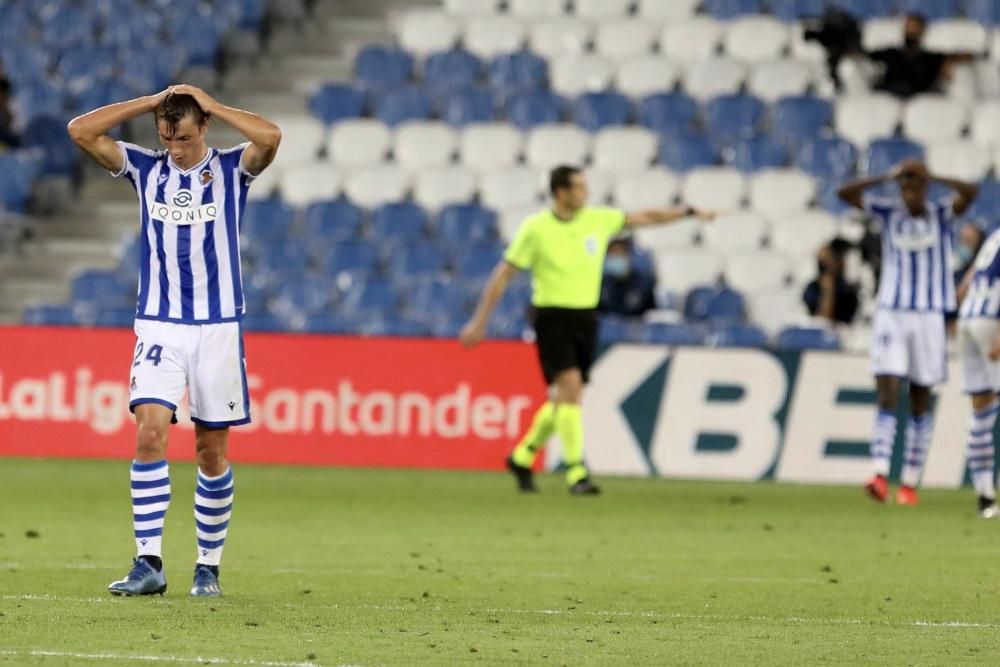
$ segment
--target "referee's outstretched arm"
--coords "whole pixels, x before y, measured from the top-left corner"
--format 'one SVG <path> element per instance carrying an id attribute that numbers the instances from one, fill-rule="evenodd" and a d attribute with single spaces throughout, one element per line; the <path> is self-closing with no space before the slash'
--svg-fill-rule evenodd
<path id="1" fill-rule="evenodd" d="M 629 227 L 639 227 L 660 224 L 668 224 L 687 217 L 695 217 L 705 220 L 711 220 L 716 216 L 715 212 L 700 210 L 689 206 L 685 207 L 658 209 L 650 209 L 626 212 L 625 224 Z"/>
<path id="2" fill-rule="evenodd" d="M 463 328 L 460 334 L 460 340 L 463 346 L 468 348 L 477 345 L 485 338 L 489 320 L 497 304 L 502 297 L 511 279 L 519 269 L 506 260 L 501 260 L 493 270 L 487 282 L 472 318 Z"/>

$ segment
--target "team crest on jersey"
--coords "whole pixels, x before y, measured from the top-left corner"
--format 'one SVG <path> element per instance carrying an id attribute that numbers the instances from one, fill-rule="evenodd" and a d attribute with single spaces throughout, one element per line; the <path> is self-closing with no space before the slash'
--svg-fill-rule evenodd
<path id="1" fill-rule="evenodd" d="M 592 236 L 588 236 L 585 242 L 585 247 L 588 253 L 592 255 L 596 254 L 597 250 L 597 241 L 596 237 Z"/>
<path id="2" fill-rule="evenodd" d="M 212 171 L 209 169 L 204 169 L 199 175 L 199 180 L 202 186 L 205 186 L 212 182 L 214 177 Z"/>

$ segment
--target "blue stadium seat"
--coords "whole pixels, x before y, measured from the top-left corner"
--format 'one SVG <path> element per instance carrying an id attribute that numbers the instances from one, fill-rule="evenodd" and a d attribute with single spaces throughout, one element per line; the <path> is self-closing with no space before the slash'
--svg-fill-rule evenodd
<path id="1" fill-rule="evenodd" d="M 280 274 L 300 274 L 307 270 L 310 262 L 309 249 L 304 243 L 298 240 L 287 240 L 253 244 L 251 249 L 255 259 L 253 263 L 255 269 Z"/>
<path id="2" fill-rule="evenodd" d="M 284 284 L 279 288 L 272 301 L 272 308 L 274 312 L 286 315 L 299 314 L 307 317 L 323 311 L 331 302 L 336 292 L 333 282 L 328 278 L 310 276 Z"/>
<path id="3" fill-rule="evenodd" d="M 74 303 L 92 303 L 97 305 L 111 307 L 127 306 L 135 303 L 135 292 L 123 284 L 114 271 L 96 270 L 87 270 L 72 280 L 71 297 Z"/>
<path id="4" fill-rule="evenodd" d="M 265 242 L 283 241 L 289 238 L 294 217 L 294 210 L 279 200 L 271 200 L 248 201 L 241 225 L 241 231 L 250 241 Z"/>
<path id="5" fill-rule="evenodd" d="M 451 279 L 439 276 L 429 280 L 418 281 L 407 290 L 406 301 L 406 310 L 411 317 L 428 321 L 466 318 L 471 315 L 472 307 L 469 296 L 457 285 Z"/>
<path id="6" fill-rule="evenodd" d="M 835 332 L 824 328 L 789 327 L 784 329 L 779 333 L 776 343 L 778 349 L 784 351 L 820 350 L 838 350 L 840 346 L 839 337 Z"/>
<path id="7" fill-rule="evenodd" d="M 512 317 L 494 316 L 488 325 L 487 334 L 489 338 L 503 340 L 523 340 L 525 332 L 529 327 L 529 324 L 524 316 Z"/>
<path id="8" fill-rule="evenodd" d="M 507 101 L 506 112 L 509 121 L 522 130 L 528 130 L 540 124 L 558 122 L 564 117 L 566 106 L 565 100 L 557 94 L 550 91 L 535 91 L 514 95 Z"/>
<path id="9" fill-rule="evenodd" d="M 411 78 L 413 67 L 413 59 L 410 55 L 398 47 L 374 45 L 364 47 L 358 54 L 354 64 L 355 78 L 362 85 L 373 88 L 391 88 L 400 86 Z"/>
<path id="10" fill-rule="evenodd" d="M 49 117 L 58 119 L 63 117 L 66 99 L 65 92 L 42 80 L 18 85 L 13 89 L 13 97 L 21 119 L 26 123 L 37 117 Z"/>
<path id="11" fill-rule="evenodd" d="M 89 43 L 98 32 L 96 17 L 93 13 L 71 5 L 54 3 L 50 3 L 48 10 L 39 14 L 43 21 L 42 26 L 42 40 L 48 48 L 71 49 Z"/>
<path id="12" fill-rule="evenodd" d="M 673 136 L 690 134 L 696 126 L 698 115 L 698 104 L 693 98 L 679 92 L 659 93 L 648 96 L 640 102 L 638 110 L 638 122 L 645 127 L 659 133 Z"/>
<path id="13" fill-rule="evenodd" d="M 784 145 L 776 142 L 768 135 L 760 135 L 737 143 L 726 153 L 731 153 L 730 163 L 736 168 L 744 172 L 752 172 L 768 168 L 785 167 L 788 162 L 788 154 Z"/>
<path id="14" fill-rule="evenodd" d="M 445 98 L 440 115 L 444 121 L 457 127 L 462 127 L 471 123 L 493 121 L 496 115 L 497 104 L 494 92 L 489 88 L 481 86 L 473 86 L 449 92 Z"/>
<path id="15" fill-rule="evenodd" d="M 136 310 L 133 306 L 132 308 L 101 308 L 97 313 L 94 325 L 98 327 L 119 328 L 131 328 L 134 324 L 136 314 Z"/>
<path id="16" fill-rule="evenodd" d="M 598 343 L 600 347 L 608 346 L 617 343 L 621 343 L 631 341 L 635 327 L 634 322 L 625 318 L 608 315 L 601 315 L 599 323 L 598 336 Z"/>
<path id="17" fill-rule="evenodd" d="M 336 312 L 331 313 L 327 312 L 313 315 L 306 318 L 303 330 L 312 333 L 337 334 L 356 334 L 360 332 L 365 318 L 355 315 L 348 315 L 344 313 Z"/>
<path id="18" fill-rule="evenodd" d="M 411 338 L 426 337 L 431 334 L 431 328 L 427 323 L 409 318 L 397 316 L 389 316 L 389 317 L 372 320 L 365 324 L 361 330 L 362 335 L 369 336 L 401 338 Z"/>
<path id="19" fill-rule="evenodd" d="M 451 246 L 466 246 L 472 244 L 495 241 L 498 237 L 496 212 L 475 203 L 456 204 L 445 207 L 438 216 L 435 228 L 436 234 L 439 240 Z"/>
<path id="20" fill-rule="evenodd" d="M 375 117 L 391 127 L 410 120 L 422 120 L 430 118 L 432 110 L 432 105 L 430 97 L 426 91 L 416 85 L 409 85 L 385 91 L 377 99 L 375 107 Z"/>
<path id="21" fill-rule="evenodd" d="M 742 324 L 723 327 L 710 333 L 706 341 L 708 345 L 716 347 L 726 347 L 757 348 L 766 347 L 768 342 L 767 334 L 760 328 L 754 325 Z"/>
<path id="22" fill-rule="evenodd" d="M 450 50 L 433 54 L 425 61 L 423 77 L 427 86 L 437 91 L 442 91 L 469 86 L 476 83 L 480 80 L 483 69 L 483 64 L 476 56 L 460 48 L 455 48 Z"/>
<path id="23" fill-rule="evenodd" d="M 685 319 L 694 322 L 709 322 L 715 325 L 739 323 L 746 319 L 746 305 L 743 296 L 737 292 L 727 287 L 705 286 L 694 288 L 689 292 L 685 301 L 684 310 Z"/>
<path id="24" fill-rule="evenodd" d="M 785 97 L 777 101 L 772 110 L 772 133 L 775 139 L 792 146 L 799 145 L 806 140 L 811 140 L 820 136 L 823 130 L 831 125 L 833 116 L 833 105 L 827 100 L 812 96 L 805 95 Z"/>
<path id="25" fill-rule="evenodd" d="M 365 103 L 365 97 L 362 92 L 349 84 L 326 84 L 317 89 L 309 98 L 309 109 L 314 116 L 326 124 L 330 125 L 340 120 L 359 117 L 363 115 Z"/>
<path id="26" fill-rule="evenodd" d="M 980 185 L 979 192 L 968 213 L 968 217 L 976 218 L 992 224 L 1000 222 L 1000 182 L 990 179 L 983 181 Z"/>
<path id="27" fill-rule="evenodd" d="M 671 170 L 679 172 L 685 172 L 697 167 L 714 165 L 718 162 L 716 150 L 710 141 L 704 135 L 692 135 L 685 137 L 668 137 L 664 139 L 659 152 L 659 161 Z"/>
<path id="28" fill-rule="evenodd" d="M 245 277 L 243 284 L 244 303 L 248 312 L 265 311 L 268 301 L 273 297 L 277 274 L 261 272 L 250 272 L 250 275 Z"/>
<path id="29" fill-rule="evenodd" d="M 167 49 L 159 50 L 152 50 L 144 49 L 142 58 L 127 58 L 121 65 L 120 80 L 127 85 L 137 91 L 162 89 L 171 79 L 174 57 Z"/>
<path id="30" fill-rule="evenodd" d="M 355 240 L 335 244 L 331 246 L 324 261 L 325 272 L 331 276 L 350 275 L 366 277 L 376 273 L 379 268 L 378 248 L 374 242 Z"/>
<path id="31" fill-rule="evenodd" d="M 443 249 L 436 245 L 429 242 L 420 242 L 413 244 L 398 245 L 390 251 L 387 260 L 387 266 L 389 274 L 399 285 L 408 285 L 417 280 L 431 278 L 444 272 L 447 258 Z"/>
<path id="32" fill-rule="evenodd" d="M 23 312 L 23 321 L 26 324 L 37 325 L 51 325 L 74 326 L 79 324 L 75 315 L 73 308 L 69 305 L 45 305 L 28 308 Z"/>
<path id="33" fill-rule="evenodd" d="M 418 205 L 408 201 L 386 204 L 380 207 L 374 211 L 370 228 L 371 234 L 377 242 L 391 245 L 403 243 L 412 243 L 426 239 L 428 227 L 428 216 L 426 211 Z"/>
<path id="34" fill-rule="evenodd" d="M 903 138 L 895 137 L 886 139 L 878 139 L 871 142 L 865 154 L 865 160 L 868 174 L 880 174 L 889 171 L 894 165 L 907 158 L 923 158 L 924 152 L 922 146 L 914 142 Z"/>
<path id="35" fill-rule="evenodd" d="M 628 124 L 632 113 L 632 106 L 628 98 L 619 93 L 611 91 L 585 93 L 576 99 L 573 111 L 573 118 L 574 122 L 589 132 L 596 132 L 608 126 Z"/>
<path id="36" fill-rule="evenodd" d="M 895 12 L 894 0 L 830 0 L 829 5 L 843 10 L 852 15 L 860 21 L 875 18 L 889 16 Z"/>
<path id="37" fill-rule="evenodd" d="M 763 13 L 763 4 L 762 0 L 705 0 L 704 7 L 706 12 L 717 19 L 724 20 L 728 20 L 742 16 Z"/>
<path id="38" fill-rule="evenodd" d="M 902 14 L 914 13 L 923 15 L 930 21 L 952 18 L 957 18 L 960 13 L 960 8 L 958 0 L 899 0 L 898 12 Z"/>
<path id="39" fill-rule="evenodd" d="M 79 153 L 72 140 L 67 133 L 65 124 L 61 119 L 45 116 L 37 116 L 28 123 L 21 135 L 22 145 L 26 147 L 37 147 L 41 149 L 43 154 L 42 170 L 44 174 L 57 175 L 71 175 L 75 170 Z"/>
<path id="40" fill-rule="evenodd" d="M 713 99 L 706 106 L 705 120 L 707 133 L 718 144 L 727 144 L 754 136 L 762 127 L 766 117 L 766 108 L 762 101 L 750 95 L 743 94 L 722 95 Z"/>
<path id="41" fill-rule="evenodd" d="M 206 8 L 188 16 L 182 29 L 176 30 L 172 36 L 172 44 L 186 55 L 186 66 L 196 65 L 215 66 L 220 43 L 220 35 L 216 26 L 210 19 L 210 11 Z"/>
<path id="42" fill-rule="evenodd" d="M 504 95 L 546 89 L 548 81 L 548 67 L 546 61 L 539 56 L 528 51 L 518 52 L 496 56 L 490 63 L 488 79 L 491 87 Z"/>
<path id="43" fill-rule="evenodd" d="M 826 211 L 832 214 L 839 215 L 851 210 L 852 207 L 840 199 L 837 193 L 839 188 L 842 184 L 844 180 L 826 181 L 821 180 L 819 184 L 816 200 L 819 206 Z"/>
<path id="44" fill-rule="evenodd" d="M 62 87 L 72 95 L 79 95 L 90 88 L 108 83 L 112 77 L 117 58 L 113 49 L 99 47 L 81 48 L 63 53 L 59 60 L 56 73 Z"/>
<path id="45" fill-rule="evenodd" d="M 450 339 L 457 338 L 468 319 L 468 315 L 460 317 L 456 315 L 455 317 L 450 317 L 436 318 L 429 322 L 431 335 L 440 338 L 446 338 Z"/>
<path id="46" fill-rule="evenodd" d="M 844 180 L 854 173 L 858 158 L 858 150 L 848 141 L 838 137 L 822 138 L 803 144 L 796 154 L 795 161 L 797 166 L 811 175 L 820 179 Z"/>
<path id="47" fill-rule="evenodd" d="M 362 210 L 344 197 L 336 200 L 315 202 L 309 205 L 306 210 L 304 224 L 307 237 L 316 241 L 321 247 L 330 242 L 337 242 L 359 237 L 361 233 L 363 214 Z"/>
<path id="48" fill-rule="evenodd" d="M 284 322 L 269 312 L 248 312 L 243 316 L 241 325 L 243 329 L 247 331 L 266 332 L 280 332 L 288 329 Z"/>
<path id="49" fill-rule="evenodd" d="M 31 181 L 21 167 L 21 162 L 12 154 L 0 154 L 0 210 L 5 209 L 10 212 L 19 213 L 25 212 L 31 191 Z"/>
<path id="50" fill-rule="evenodd" d="M 371 279 L 353 284 L 348 290 L 342 302 L 344 313 L 384 317 L 398 310 L 400 299 L 392 284 L 385 280 L 379 279 Z"/>
<path id="51" fill-rule="evenodd" d="M 773 15 L 780 20 L 787 22 L 795 22 L 803 19 L 820 17 L 823 13 L 825 9 L 825 0 L 769 0 L 768 4 Z"/>
<path id="52" fill-rule="evenodd" d="M 979 23 L 981 23 L 988 27 L 1000 24 L 1000 4 L 994 0 L 966 0 L 966 13 L 968 18 Z"/>
<path id="53" fill-rule="evenodd" d="M 135 93 L 130 87 L 118 81 L 110 81 L 102 84 L 98 84 L 88 88 L 75 97 L 75 103 L 74 107 L 76 114 L 85 113 L 102 106 L 134 98 Z"/>
<path id="54" fill-rule="evenodd" d="M 485 281 L 503 256 L 503 247 L 497 244 L 479 244 L 458 249 L 454 257 L 454 264 L 457 276 L 463 279 L 477 281 Z"/>
<path id="55" fill-rule="evenodd" d="M 692 346 L 703 345 L 705 338 L 705 331 L 697 326 L 684 323 L 672 323 L 656 322 L 646 324 L 639 333 L 641 342 L 664 345 L 679 345 Z"/>

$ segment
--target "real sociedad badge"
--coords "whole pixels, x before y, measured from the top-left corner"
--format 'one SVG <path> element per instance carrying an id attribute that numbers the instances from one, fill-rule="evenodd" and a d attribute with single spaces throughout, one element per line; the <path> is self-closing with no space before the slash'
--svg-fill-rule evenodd
<path id="1" fill-rule="evenodd" d="M 202 186 L 205 186 L 212 182 L 214 177 L 212 171 L 209 169 L 205 169 L 200 172 L 199 177 L 200 182 Z"/>

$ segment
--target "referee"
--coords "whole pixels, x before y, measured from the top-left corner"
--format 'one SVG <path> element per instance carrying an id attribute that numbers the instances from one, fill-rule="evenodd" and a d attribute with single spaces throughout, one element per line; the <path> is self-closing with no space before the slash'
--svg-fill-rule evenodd
<path id="1" fill-rule="evenodd" d="M 551 387 L 550 398 L 535 414 L 531 427 L 507 459 L 507 467 L 516 477 L 520 491 L 535 492 L 532 468 L 538 450 L 556 432 L 561 439 L 568 486 L 573 495 L 598 494 L 600 489 L 591 481 L 583 461 L 582 394 L 595 353 L 598 320 L 595 310 L 599 300 L 605 254 L 609 240 L 624 228 L 672 222 L 691 215 L 708 220 L 714 215 L 689 208 L 655 209 L 630 212 L 585 206 L 589 190 L 580 168 L 559 165 L 550 173 L 550 190 L 553 197 L 553 207 L 526 219 L 488 280 L 472 319 L 463 327 L 459 339 L 467 349 L 484 340 L 489 319 L 516 270 L 532 272 L 532 303 L 535 309 L 534 325 L 540 364 L 547 384 Z"/>

